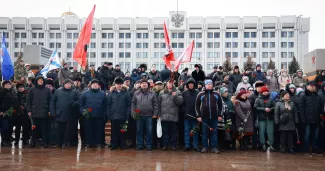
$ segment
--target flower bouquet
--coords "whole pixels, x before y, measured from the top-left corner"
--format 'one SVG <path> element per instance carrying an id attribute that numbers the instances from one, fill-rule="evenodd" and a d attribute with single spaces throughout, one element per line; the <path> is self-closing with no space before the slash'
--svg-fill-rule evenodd
<path id="1" fill-rule="evenodd" d="M 16 114 L 16 110 L 12 107 L 10 107 L 4 114 L 3 116 L 7 116 L 10 117 L 14 114 Z"/>
<path id="2" fill-rule="evenodd" d="M 199 125 L 198 124 L 190 131 L 190 135 L 191 137 L 195 135 L 199 130 Z"/>
<path id="3" fill-rule="evenodd" d="M 82 113 L 82 117 L 80 118 L 86 117 L 84 118 L 89 119 L 90 115 L 88 114 L 92 113 L 92 108 L 86 108 L 88 109 L 84 109 Z"/>
<path id="4" fill-rule="evenodd" d="M 128 121 L 126 121 L 122 126 L 121 130 L 119 131 L 122 133 L 128 132 L 127 131 L 128 125 Z"/>
<path id="5" fill-rule="evenodd" d="M 139 120 L 140 118 L 140 109 L 135 109 L 134 112 L 133 116 L 132 116 L 135 120 Z"/>
<path id="6" fill-rule="evenodd" d="M 225 131 L 229 133 L 231 131 L 231 127 L 232 123 L 231 119 L 228 119 L 225 125 Z"/>

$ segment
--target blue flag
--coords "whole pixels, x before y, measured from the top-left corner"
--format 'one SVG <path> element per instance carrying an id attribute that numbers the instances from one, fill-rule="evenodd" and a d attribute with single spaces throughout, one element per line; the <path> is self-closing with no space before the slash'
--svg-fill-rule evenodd
<path id="1" fill-rule="evenodd" d="M 10 80 L 14 74 L 14 70 L 12 62 L 9 54 L 6 47 L 5 35 L 3 32 L 2 45 L 2 55 L 1 53 L 3 61 L 2 64 L 2 71 L 3 81 L 6 80 Z"/>

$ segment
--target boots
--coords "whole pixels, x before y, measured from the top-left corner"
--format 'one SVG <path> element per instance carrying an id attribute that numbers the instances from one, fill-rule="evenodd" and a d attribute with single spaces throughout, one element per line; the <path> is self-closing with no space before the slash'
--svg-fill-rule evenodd
<path id="1" fill-rule="evenodd" d="M 244 148 L 244 142 L 243 138 L 239 140 L 240 146 L 240 150 L 242 151 L 246 150 Z"/>
<path id="2" fill-rule="evenodd" d="M 286 151 L 285 147 L 281 147 L 280 150 L 281 153 L 286 153 Z"/>

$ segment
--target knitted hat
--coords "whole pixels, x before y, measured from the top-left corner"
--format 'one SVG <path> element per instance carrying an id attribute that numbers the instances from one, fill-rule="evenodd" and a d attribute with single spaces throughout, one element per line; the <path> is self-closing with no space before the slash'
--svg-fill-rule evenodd
<path id="1" fill-rule="evenodd" d="M 71 83 L 71 80 L 69 79 L 65 79 L 63 85 L 68 84 L 66 83 Z"/>
<path id="2" fill-rule="evenodd" d="M 223 88 L 219 88 L 221 89 L 219 90 L 221 95 L 223 95 L 226 91 L 227 93 L 228 89 L 224 87 L 221 87 Z"/>
<path id="3" fill-rule="evenodd" d="M 49 79 L 48 78 L 45 82 L 45 85 L 51 85 L 53 88 L 55 85 L 55 84 L 53 80 Z"/>
<path id="4" fill-rule="evenodd" d="M 162 81 L 157 81 L 156 80 L 155 85 L 160 85 L 158 84 L 162 85 L 163 84 Z"/>
<path id="5" fill-rule="evenodd" d="M 6 80 L 2 82 L 2 86 L 3 88 L 5 84 L 10 84 L 12 83 L 8 80 Z"/>
<path id="6" fill-rule="evenodd" d="M 240 99 L 240 98 L 242 95 L 248 93 L 245 91 L 241 91 L 236 95 L 236 99 Z"/>
<path id="7" fill-rule="evenodd" d="M 97 79 L 93 79 L 92 81 L 91 79 L 90 85 L 91 85 L 95 83 L 99 84 L 99 81 Z"/>
<path id="8" fill-rule="evenodd" d="M 119 77 L 116 77 L 114 81 L 115 84 L 123 84 L 124 82 L 123 78 Z"/>
<path id="9" fill-rule="evenodd" d="M 209 84 L 213 84 L 213 83 L 211 79 L 208 79 L 204 81 L 205 86 L 206 85 Z"/>
<path id="10" fill-rule="evenodd" d="M 296 86 L 294 84 L 290 84 L 289 87 L 289 89 L 293 88 L 296 89 Z"/>
<path id="11" fill-rule="evenodd" d="M 304 92 L 304 89 L 299 87 L 299 88 L 296 89 L 296 95 L 298 95 L 302 92 Z"/>
<path id="12" fill-rule="evenodd" d="M 16 87 L 17 90 L 22 87 L 25 87 L 25 85 L 21 83 L 18 83 L 17 82 Z"/>
<path id="13" fill-rule="evenodd" d="M 288 91 L 282 91 L 281 94 L 281 98 L 283 98 L 286 94 L 290 94 L 289 93 Z"/>
<path id="14" fill-rule="evenodd" d="M 269 89 L 265 86 L 263 86 L 260 91 L 260 93 L 267 92 L 269 92 Z"/>

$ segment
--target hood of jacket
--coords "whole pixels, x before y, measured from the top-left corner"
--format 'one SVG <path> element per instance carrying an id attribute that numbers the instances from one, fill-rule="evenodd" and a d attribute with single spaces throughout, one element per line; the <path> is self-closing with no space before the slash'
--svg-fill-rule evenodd
<path id="1" fill-rule="evenodd" d="M 35 83 L 34 84 L 36 88 L 44 88 L 46 83 L 45 82 L 45 78 L 41 75 L 37 76 L 35 79 Z M 38 81 L 39 79 L 43 79 L 43 85 L 38 85 Z"/>
<path id="2" fill-rule="evenodd" d="M 278 92 L 271 92 L 270 95 L 270 97 L 273 101 L 277 101 L 279 94 Z"/>
<path id="3" fill-rule="evenodd" d="M 270 76 L 274 76 L 274 70 L 270 69 L 268 70 L 267 71 L 267 75 Z M 272 71 L 272 75 L 270 74 Z"/>
<path id="4" fill-rule="evenodd" d="M 294 96 L 296 93 L 296 89 L 298 88 L 295 88 L 293 93 L 291 92 L 289 86 L 293 83 L 290 83 L 286 85 L 285 90 L 291 95 L 289 96 Z"/>
<path id="5" fill-rule="evenodd" d="M 121 91 L 128 91 L 128 87 L 124 85 L 123 84 Z M 116 86 L 111 86 L 110 88 L 110 92 L 112 92 L 116 90 Z"/>
<path id="6" fill-rule="evenodd" d="M 187 88 L 189 83 L 194 83 L 195 86 L 196 84 L 196 82 L 194 78 L 189 78 L 186 83 Z"/>

